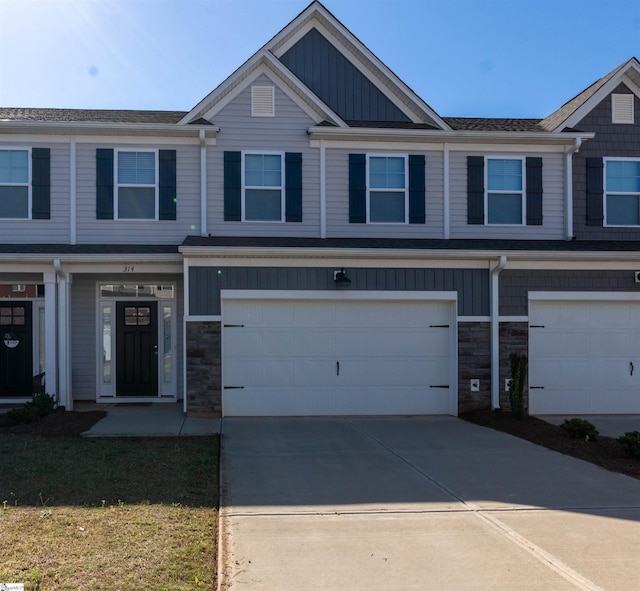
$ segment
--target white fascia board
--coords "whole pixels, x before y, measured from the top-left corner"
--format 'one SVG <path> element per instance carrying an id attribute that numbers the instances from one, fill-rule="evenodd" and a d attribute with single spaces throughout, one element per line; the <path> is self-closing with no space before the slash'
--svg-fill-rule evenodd
<path id="1" fill-rule="evenodd" d="M 32 134 L 45 136 L 62 134 L 75 135 L 107 136 L 118 135 L 125 137 L 133 135 L 146 136 L 185 137 L 198 137 L 201 129 L 210 137 L 214 137 L 220 129 L 216 126 L 191 124 L 188 126 L 176 124 L 120 123 L 79 122 L 7 121 L 0 121 L 0 136 L 7 134 Z"/>
<path id="2" fill-rule="evenodd" d="M 429 119 L 435 122 L 445 130 L 451 129 L 446 122 L 380 60 L 356 37 L 340 22 L 319 3 L 310 5 L 310 10 L 304 12 L 277 35 L 268 45 L 278 59 L 313 28 L 317 28 L 341 53 L 360 72 L 397 107 L 415 123 L 424 122 L 404 103 L 390 89 L 375 73 L 370 70 L 364 62 L 324 25 L 323 20 L 331 24 L 344 39 L 358 49 L 401 93 L 405 95 L 412 104 Z"/>
<path id="3" fill-rule="evenodd" d="M 638 87 L 628 75 L 628 70 L 633 69 L 640 77 L 640 68 L 634 60 L 630 60 L 627 66 L 609 80 L 593 95 L 570 116 L 554 129 L 552 133 L 558 134 L 566 127 L 572 127 L 576 125 L 622 82 L 625 82 L 636 95 L 640 97 L 638 93 Z"/>
<path id="4" fill-rule="evenodd" d="M 332 257 L 302 258 L 293 254 L 288 257 L 273 258 L 229 257 L 185 257 L 188 267 L 280 267 L 284 264 L 291 267 L 312 268 L 324 267 L 347 268 L 353 267 L 364 268 L 397 268 L 401 266 L 405 268 L 453 268 L 476 269 L 488 269 L 491 261 L 485 260 L 424 258 L 420 259 L 411 259 L 373 258 Z"/>
<path id="5" fill-rule="evenodd" d="M 56 135 L 47 135 L 36 133 L 16 134 L 18 133 L 4 134 L 0 131 L 0 144 L 15 143 L 28 144 L 42 142 L 49 145 L 56 144 L 70 144 L 72 140 L 79 144 L 87 144 L 106 143 L 114 145 L 135 145 L 174 146 L 193 145 L 200 142 L 199 136 L 192 134 L 182 137 L 173 137 L 154 135 L 104 135 L 96 134 L 86 135 L 66 134 L 62 131 Z M 215 137 L 207 137 L 205 141 L 207 145 L 216 145 L 217 141 Z"/>
<path id="6" fill-rule="evenodd" d="M 473 261 L 494 261 L 501 256 L 507 256 L 509 261 L 509 269 L 515 268 L 516 261 L 526 261 L 528 265 L 535 261 L 544 266 L 538 268 L 554 268 L 548 263 L 566 261 L 572 265 L 577 262 L 634 262 L 640 271 L 640 252 L 622 252 L 596 251 L 576 252 L 572 251 L 492 250 L 403 249 L 381 248 L 370 249 L 364 248 L 328 248 L 220 247 L 183 246 L 178 249 L 184 256 L 190 259 L 189 266 L 198 266 L 197 259 L 220 260 L 234 259 L 239 261 L 251 259 L 257 261 L 272 259 L 333 260 L 339 262 L 347 260 L 359 261 L 366 260 L 380 260 L 399 261 L 408 264 L 411 260 L 427 262 L 427 267 L 436 260 L 447 261 L 465 261 L 469 264 Z"/>
<path id="7" fill-rule="evenodd" d="M 557 134 L 549 132 L 496 132 L 474 131 L 456 131 L 444 132 L 439 130 L 375 128 L 338 128 L 318 126 L 309 128 L 308 132 L 312 140 L 322 140 L 327 142 L 327 146 L 346 141 L 353 142 L 357 141 L 398 142 L 448 142 L 450 150 L 462 149 L 466 150 L 476 146 L 480 149 L 485 149 L 496 144 L 506 145 L 515 144 L 526 146 L 529 152 L 538 148 L 530 142 L 545 144 L 566 146 L 575 144 L 575 138 L 588 139 L 595 137 L 595 133 L 567 133 Z M 455 144 L 465 144 L 459 148 Z"/>
<path id="8" fill-rule="evenodd" d="M 640 253 L 637 253 L 635 257 L 627 258 L 623 260 L 616 259 L 616 253 L 610 253 L 609 256 L 613 258 L 599 260 L 574 260 L 549 260 L 545 261 L 537 260 L 515 260 L 509 259 L 509 263 L 508 270 L 589 270 L 594 271 L 598 270 L 636 271 L 640 271 Z"/>
<path id="9" fill-rule="evenodd" d="M 256 58 L 244 68 L 238 77 L 226 81 L 224 87 L 207 101 L 195 116 L 202 116 L 207 115 L 208 118 L 213 118 L 234 100 L 262 75 L 266 76 L 317 124 L 324 120 L 328 120 L 342 127 L 346 127 L 346 123 L 326 105 L 322 102 L 302 84 L 285 68 L 266 51 L 254 57 Z M 309 103 L 303 100 L 292 88 L 294 88 L 308 99 Z M 273 80 L 274 76 L 279 79 L 279 83 Z"/>
<path id="10" fill-rule="evenodd" d="M 47 265 L 52 266 L 54 259 L 60 259 L 63 265 L 86 265 L 85 272 L 105 272 L 106 265 L 117 272 L 124 272 L 123 266 L 135 265 L 137 273 L 139 268 L 143 273 L 147 269 L 151 272 L 158 272 L 158 266 L 164 265 L 173 272 L 182 272 L 182 261 L 183 257 L 179 254 L 159 254 L 137 253 L 107 254 L 69 254 L 50 252 L 52 253 L 0 253 L 0 261 L 2 265 L 2 273 L 12 265 L 24 269 L 32 265 Z"/>

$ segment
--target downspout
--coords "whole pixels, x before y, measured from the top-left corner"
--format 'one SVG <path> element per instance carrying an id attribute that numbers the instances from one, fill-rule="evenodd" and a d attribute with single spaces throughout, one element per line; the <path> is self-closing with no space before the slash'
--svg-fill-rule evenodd
<path id="1" fill-rule="evenodd" d="M 201 129 L 199 132 L 200 152 L 200 180 L 201 222 L 201 229 L 200 234 L 204 237 L 208 235 L 207 226 L 208 223 L 207 218 L 207 161 L 206 163 L 207 156 L 205 130 Z"/>
<path id="2" fill-rule="evenodd" d="M 582 143 L 582 138 L 578 137 L 574 140 L 574 145 L 565 152 L 565 231 L 566 231 L 565 238 L 567 240 L 572 240 L 574 237 L 573 222 L 573 182 L 572 159 L 573 154 L 579 151 Z"/>
<path id="3" fill-rule="evenodd" d="M 492 268 L 490 273 L 491 281 L 491 322 L 490 326 L 491 334 L 491 406 L 492 410 L 496 410 L 500 408 L 499 393 L 499 297 L 499 275 L 506 266 L 507 259 L 506 255 L 501 255 L 496 266 Z"/>

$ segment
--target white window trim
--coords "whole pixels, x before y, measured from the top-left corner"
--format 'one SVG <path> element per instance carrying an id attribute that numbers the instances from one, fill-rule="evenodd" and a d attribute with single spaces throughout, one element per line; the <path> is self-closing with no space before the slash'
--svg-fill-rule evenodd
<path id="1" fill-rule="evenodd" d="M 624 94 L 618 93 L 611 95 L 611 102 L 612 124 L 634 124 L 634 112 L 635 94 Z M 616 104 L 619 100 L 622 103 L 619 105 L 625 108 L 630 108 L 629 118 L 619 118 L 615 116 L 617 111 Z M 624 104 L 624 102 L 629 101 L 631 105 Z"/>
<path id="2" fill-rule="evenodd" d="M 607 180 L 607 163 L 612 162 L 625 161 L 640 162 L 640 158 L 626 157 L 605 157 L 603 160 L 603 172 L 602 170 L 603 178 L 603 226 L 617 228 L 636 228 L 640 227 L 640 218 L 636 224 L 609 224 L 607 220 L 607 199 L 608 193 L 606 184 Z M 626 195 L 637 196 L 640 201 L 640 192 L 625 193 L 619 192 L 612 192 L 611 195 Z"/>
<path id="3" fill-rule="evenodd" d="M 241 221 L 249 223 L 270 224 L 277 224 L 285 222 L 286 193 L 285 188 L 285 152 L 262 150 L 248 150 L 241 152 L 242 156 L 241 161 L 241 184 L 242 188 L 241 203 Z M 281 162 L 281 182 L 280 187 L 250 186 L 245 185 L 245 155 L 276 155 L 280 156 Z M 258 220 L 246 218 L 245 195 L 246 189 L 254 190 L 271 189 L 278 189 L 279 187 L 281 194 L 281 216 L 279 220 Z"/>
<path id="4" fill-rule="evenodd" d="M 388 153 L 368 153 L 366 156 L 366 223 L 372 225 L 382 225 L 386 226 L 393 225 L 404 225 L 409 223 L 409 181 L 408 154 Z M 379 192 L 399 193 L 403 190 L 399 189 L 370 188 L 370 158 L 404 158 L 404 222 L 384 222 L 376 221 L 372 222 L 370 218 L 370 191 Z"/>
<path id="5" fill-rule="evenodd" d="M 26 183 L 4 183 L 0 182 L 0 186 L 13 187 L 22 187 L 26 186 L 28 191 L 27 217 L 10 218 L 8 217 L 0 217 L 1 220 L 32 220 L 32 148 L 23 146 L 1 146 L 0 151 L 26 151 L 28 160 L 28 179 Z"/>
<path id="6" fill-rule="evenodd" d="M 484 175 L 484 214 L 485 226 L 498 227 L 520 227 L 526 225 L 526 157 L 509 155 L 493 155 L 489 156 L 485 156 Z M 488 162 L 491 160 L 519 160 L 521 163 L 522 185 L 521 191 L 507 190 L 489 190 L 488 173 Z M 508 194 L 521 193 L 521 222 L 513 224 L 489 223 L 489 208 L 488 203 L 490 194 Z"/>
<path id="7" fill-rule="evenodd" d="M 121 148 L 115 149 L 114 166 L 114 220 L 124 222 L 136 222 L 159 221 L 159 150 L 139 147 L 131 147 L 129 148 Z M 130 184 L 118 182 L 118 166 L 119 154 L 122 152 L 153 153 L 155 160 L 155 181 L 153 185 L 149 184 Z M 155 193 L 154 208 L 155 206 L 154 217 L 150 218 L 120 218 L 118 214 L 119 210 L 119 190 L 121 187 L 126 188 L 153 188 Z"/>

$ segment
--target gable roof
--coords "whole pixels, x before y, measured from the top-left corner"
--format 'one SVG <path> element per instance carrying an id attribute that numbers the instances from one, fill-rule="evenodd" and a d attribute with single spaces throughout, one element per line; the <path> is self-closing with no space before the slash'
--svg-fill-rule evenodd
<path id="1" fill-rule="evenodd" d="M 553 113 L 540 122 L 541 129 L 552 132 L 558 132 L 568 127 L 573 127 L 590 111 L 606 97 L 619 83 L 623 78 L 627 77 L 633 85 L 640 89 L 640 63 L 637 58 L 633 57 L 592 84 Z"/>
<path id="2" fill-rule="evenodd" d="M 440 130 L 450 130 L 446 122 L 388 68 L 317 0 L 313 2 L 223 82 L 200 102 L 180 121 L 184 124 L 208 113 L 214 114 L 227 95 L 239 85 L 244 89 L 248 85 L 247 78 L 256 67 L 267 65 L 288 85 L 298 94 L 298 98 L 310 104 L 317 113 L 316 122 L 326 121 L 340 127 L 348 127 L 343 118 L 295 75 L 280 59 L 290 49 L 312 30 L 316 30 L 359 72 L 383 95 L 405 115 L 408 121 L 431 125 Z"/>

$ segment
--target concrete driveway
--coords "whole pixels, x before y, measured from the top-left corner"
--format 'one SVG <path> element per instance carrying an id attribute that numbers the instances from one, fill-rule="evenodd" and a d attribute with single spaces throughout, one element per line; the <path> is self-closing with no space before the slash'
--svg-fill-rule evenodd
<path id="1" fill-rule="evenodd" d="M 250 590 L 440 590 L 638 590 L 640 586 L 640 481 L 553 452 L 513 437 L 448 417 L 410 418 L 262 419 L 227 419 L 223 420 L 221 524 L 221 589 Z"/>

